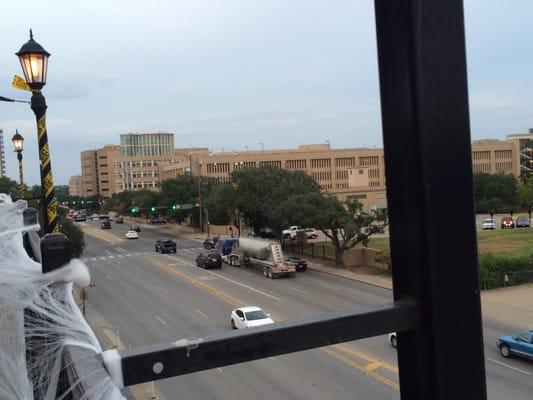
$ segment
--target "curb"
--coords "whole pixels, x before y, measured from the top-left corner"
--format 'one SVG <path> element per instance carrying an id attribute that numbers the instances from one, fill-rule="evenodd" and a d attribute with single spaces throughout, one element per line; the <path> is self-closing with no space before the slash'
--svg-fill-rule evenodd
<path id="1" fill-rule="evenodd" d="M 308 268 L 318 272 L 321 272 L 327 274 L 354 281 L 376 287 L 392 291 L 393 289 L 389 287 L 381 285 L 381 284 L 361 279 L 354 276 L 351 277 L 349 276 L 340 275 L 332 271 L 325 270 L 314 267 L 308 264 Z"/>

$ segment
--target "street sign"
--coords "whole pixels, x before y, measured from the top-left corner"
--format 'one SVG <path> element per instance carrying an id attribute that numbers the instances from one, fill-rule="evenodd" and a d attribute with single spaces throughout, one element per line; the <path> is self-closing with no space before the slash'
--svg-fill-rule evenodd
<path id="1" fill-rule="evenodd" d="M 31 93 L 32 89 L 29 86 L 24 79 L 19 76 L 15 75 L 12 82 L 12 86 L 18 89 L 23 90 L 30 91 Z"/>

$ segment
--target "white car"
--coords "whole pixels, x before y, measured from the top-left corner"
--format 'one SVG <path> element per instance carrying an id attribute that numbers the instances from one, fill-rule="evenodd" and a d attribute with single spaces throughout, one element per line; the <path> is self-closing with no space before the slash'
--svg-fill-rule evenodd
<path id="1" fill-rule="evenodd" d="M 392 332 L 394 333 L 389 333 L 388 338 L 389 343 L 393 348 L 397 348 L 397 339 L 396 332 Z"/>
<path id="2" fill-rule="evenodd" d="M 496 229 L 496 225 L 493 219 L 489 218 L 487 218 L 483 220 L 482 224 L 482 228 L 483 230 L 490 229 Z"/>
<path id="3" fill-rule="evenodd" d="M 318 232 L 313 228 L 305 228 L 304 231 L 304 233 L 308 239 L 314 239 L 318 238 Z"/>
<path id="4" fill-rule="evenodd" d="M 137 232 L 133 230 L 130 230 L 125 233 L 125 238 L 128 239 L 138 239 L 138 237 L 139 237 Z"/>
<path id="5" fill-rule="evenodd" d="M 238 329 L 254 327 L 274 323 L 274 321 L 270 318 L 270 314 L 265 313 L 261 308 L 254 306 L 248 306 L 235 309 L 231 312 L 230 321 L 232 329 Z"/>

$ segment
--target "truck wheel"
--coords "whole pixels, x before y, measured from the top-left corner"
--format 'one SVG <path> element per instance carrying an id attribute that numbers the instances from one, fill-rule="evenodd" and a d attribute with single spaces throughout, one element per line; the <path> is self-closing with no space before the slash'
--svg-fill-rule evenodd
<path id="1" fill-rule="evenodd" d="M 271 268 L 267 268 L 268 270 L 267 275 L 268 273 L 268 278 L 273 279 L 274 275 L 273 276 L 272 270 Z"/>
<path id="2" fill-rule="evenodd" d="M 263 267 L 263 273 L 265 277 L 268 277 L 268 269 L 267 267 Z"/>

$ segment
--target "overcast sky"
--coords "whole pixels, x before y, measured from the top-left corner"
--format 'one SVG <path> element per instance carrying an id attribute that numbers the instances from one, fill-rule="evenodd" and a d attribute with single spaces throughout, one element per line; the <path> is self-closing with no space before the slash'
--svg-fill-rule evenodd
<path id="1" fill-rule="evenodd" d="M 259 149 L 262 141 L 266 149 L 295 147 L 299 144 L 330 142 L 333 148 L 382 146 L 373 1 L 351 0 L 187 0 L 27 1 L 2 0 L 0 32 L 0 95 L 29 100 L 29 93 L 11 88 L 12 75 L 22 73 L 15 53 L 28 38 L 28 28 L 33 27 L 35 40 L 51 53 L 47 86 L 43 90 L 48 102 L 48 130 L 55 184 L 66 184 L 69 176 L 80 173 L 79 151 L 119 143 L 120 133 L 162 131 L 174 133 L 176 147 L 207 146 L 213 151 Z M 465 0 L 472 138 L 501 138 L 510 133 L 523 133 L 533 126 L 533 23 L 533 2 L 529 0 Z M 0 127 L 4 130 L 8 176 L 17 179 L 16 158 L 12 152 L 10 140 L 17 127 L 26 140 L 24 158 L 26 179 L 31 185 L 39 182 L 36 130 L 33 113 L 26 104 L 0 103 Z"/>

